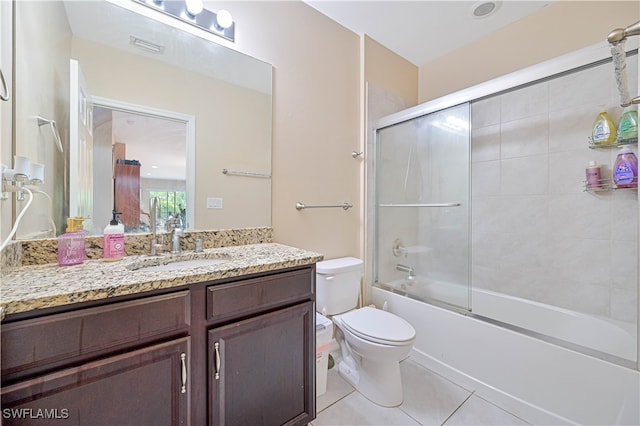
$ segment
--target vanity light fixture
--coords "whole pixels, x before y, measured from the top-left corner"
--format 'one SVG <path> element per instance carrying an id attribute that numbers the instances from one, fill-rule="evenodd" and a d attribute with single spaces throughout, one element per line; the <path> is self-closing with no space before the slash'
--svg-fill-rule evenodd
<path id="1" fill-rule="evenodd" d="M 230 13 L 225 10 L 221 10 L 216 13 L 205 9 L 202 0 L 132 0 L 173 17 L 230 41 L 234 43 L 235 37 L 235 24 Z"/>

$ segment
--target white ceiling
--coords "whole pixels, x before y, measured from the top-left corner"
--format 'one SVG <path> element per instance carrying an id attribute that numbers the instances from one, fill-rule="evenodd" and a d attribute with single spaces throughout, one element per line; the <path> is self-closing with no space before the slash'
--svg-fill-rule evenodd
<path id="1" fill-rule="evenodd" d="M 324 0 L 304 0 L 307 4 L 357 34 L 366 34 L 386 47 L 418 66 L 422 65 L 430 61 L 537 11 L 554 1 L 532 1 L 510 0 L 503 1 L 493 0 L 497 7 L 493 13 L 483 18 L 473 17 L 472 10 L 476 6 L 486 1 L 442 0 L 404 1 L 346 1 Z"/>

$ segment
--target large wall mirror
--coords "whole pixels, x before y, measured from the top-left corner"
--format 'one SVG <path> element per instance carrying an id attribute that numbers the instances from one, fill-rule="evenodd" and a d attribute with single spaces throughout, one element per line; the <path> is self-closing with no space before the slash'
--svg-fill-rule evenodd
<path id="1" fill-rule="evenodd" d="M 185 229 L 217 229 L 271 226 L 271 192 L 272 66 L 268 64 L 154 18 L 132 11 L 112 1 L 93 1 L 18 1 L 14 6 L 15 89 L 14 94 L 14 153 L 45 165 L 45 178 L 18 230 L 17 238 L 27 239 L 51 237 L 64 232 L 67 216 L 83 216 L 86 230 L 93 234 L 100 234 L 109 221 L 115 206 L 128 232 L 149 232 L 149 198 L 160 198 L 161 222 L 179 217 Z M 55 122 L 62 143 L 58 145 L 51 121 Z M 16 215 L 24 206 L 24 202 L 17 202 Z"/>

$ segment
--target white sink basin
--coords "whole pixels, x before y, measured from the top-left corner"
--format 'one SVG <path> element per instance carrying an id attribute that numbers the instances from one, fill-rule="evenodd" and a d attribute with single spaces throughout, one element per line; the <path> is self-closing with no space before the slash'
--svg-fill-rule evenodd
<path id="1" fill-rule="evenodd" d="M 146 266 L 133 269 L 139 271 L 149 272 L 158 271 L 170 271 L 186 269 L 190 269 L 215 265 L 225 263 L 229 261 L 226 259 L 214 258 L 216 259 L 208 259 L 197 259 L 177 261 L 169 262 L 165 264 L 156 265 L 150 266 Z"/>

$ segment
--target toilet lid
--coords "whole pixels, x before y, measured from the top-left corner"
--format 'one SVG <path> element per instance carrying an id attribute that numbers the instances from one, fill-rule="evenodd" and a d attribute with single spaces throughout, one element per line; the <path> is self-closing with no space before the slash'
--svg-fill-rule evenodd
<path id="1" fill-rule="evenodd" d="M 363 339 L 378 343 L 390 345 L 401 345 L 411 342 L 415 337 L 415 329 L 405 320 L 389 312 L 369 307 L 364 307 L 341 315 L 341 319 L 344 326 L 350 331 Z"/>

